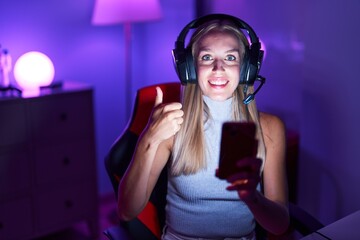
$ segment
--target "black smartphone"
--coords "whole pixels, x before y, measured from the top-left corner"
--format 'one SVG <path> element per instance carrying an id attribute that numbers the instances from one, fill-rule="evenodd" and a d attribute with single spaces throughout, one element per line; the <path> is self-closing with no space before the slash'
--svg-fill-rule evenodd
<path id="1" fill-rule="evenodd" d="M 221 179 L 225 179 L 229 176 L 237 172 L 236 162 L 241 159 L 247 157 L 255 157 L 257 153 L 258 142 L 255 137 L 256 131 L 256 127 L 255 123 L 249 122 L 225 122 L 222 127 L 222 133 L 221 140 L 220 153 L 219 166 L 217 176 Z"/>

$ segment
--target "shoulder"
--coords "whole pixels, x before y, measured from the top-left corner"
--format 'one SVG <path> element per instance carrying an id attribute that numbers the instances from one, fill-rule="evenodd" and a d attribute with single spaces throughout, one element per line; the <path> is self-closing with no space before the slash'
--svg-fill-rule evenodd
<path id="1" fill-rule="evenodd" d="M 285 128 L 283 121 L 277 116 L 275 115 L 263 112 L 261 112 L 259 113 L 260 119 L 260 123 L 263 130 L 267 130 L 267 129 L 275 127 L 276 129 L 281 128 Z"/>
<path id="2" fill-rule="evenodd" d="M 262 112 L 261 111 L 259 115 L 260 119 L 260 123 L 263 134 L 264 140 L 265 140 L 265 144 L 269 144 L 270 142 L 274 142 L 276 139 L 276 142 L 280 140 L 280 141 L 285 139 L 285 126 L 283 121 L 277 116 L 272 114 Z"/>

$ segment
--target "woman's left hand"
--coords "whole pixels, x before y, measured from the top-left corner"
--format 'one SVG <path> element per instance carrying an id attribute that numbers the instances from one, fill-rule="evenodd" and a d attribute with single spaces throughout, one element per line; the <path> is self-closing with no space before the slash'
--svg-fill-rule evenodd
<path id="1" fill-rule="evenodd" d="M 262 162 L 260 158 L 249 157 L 238 160 L 236 164 L 238 171 L 234 174 L 230 176 L 225 180 L 232 184 L 225 189 L 232 191 L 236 190 L 241 200 L 246 201 L 250 201 L 255 199 L 255 195 L 257 190 L 257 186 L 261 179 L 260 174 Z"/>

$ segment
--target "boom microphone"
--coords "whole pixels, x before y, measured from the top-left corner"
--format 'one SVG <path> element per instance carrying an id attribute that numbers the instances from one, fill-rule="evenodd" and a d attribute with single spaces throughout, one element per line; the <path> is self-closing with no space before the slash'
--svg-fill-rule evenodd
<path id="1" fill-rule="evenodd" d="M 249 94 L 244 98 L 243 103 L 247 105 L 248 104 L 254 100 L 256 94 L 261 88 L 265 82 L 265 78 L 259 75 L 258 76 L 255 80 L 256 81 L 260 81 L 260 85 L 257 88 L 253 93 Z M 247 90 L 248 84 L 244 89 L 244 94 Z"/>

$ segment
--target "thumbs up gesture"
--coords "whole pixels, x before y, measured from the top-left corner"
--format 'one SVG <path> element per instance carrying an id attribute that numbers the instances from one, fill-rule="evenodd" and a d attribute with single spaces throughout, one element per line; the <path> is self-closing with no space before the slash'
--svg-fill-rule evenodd
<path id="1" fill-rule="evenodd" d="M 184 114 L 182 110 L 182 104 L 178 102 L 169 103 L 165 104 L 163 102 L 163 93 L 160 87 L 156 87 L 157 94 L 156 97 L 153 110 L 147 127 L 147 131 L 150 131 L 154 138 L 155 139 L 161 142 L 175 135 L 180 129 L 183 122 L 183 116 Z"/>

